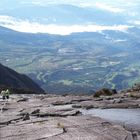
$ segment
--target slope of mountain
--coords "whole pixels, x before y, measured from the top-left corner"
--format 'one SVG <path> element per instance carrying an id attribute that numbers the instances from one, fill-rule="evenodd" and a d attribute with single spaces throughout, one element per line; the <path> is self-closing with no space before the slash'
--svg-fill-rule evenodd
<path id="1" fill-rule="evenodd" d="M 101 32 L 92 32 L 74 33 L 66 36 L 43 34 L 34 34 L 17 32 L 1 27 L 0 30 L 0 62 L 10 67 L 19 72 L 27 75 L 33 79 L 44 89 L 48 92 L 59 93 L 75 93 L 88 92 L 104 87 L 115 88 L 119 90 L 130 87 L 135 83 L 139 82 L 140 72 L 140 52 L 139 48 L 140 44 L 139 33 L 140 29 L 135 27 L 130 29 L 126 32 L 116 31 L 112 31 L 108 30 Z"/>
<path id="2" fill-rule="evenodd" d="M 7 87 L 17 88 L 26 89 L 38 92 L 43 92 L 43 91 L 35 82 L 25 75 L 17 73 L 17 72 L 9 68 L 4 66 L 1 63 L 0 65 L 0 85 L 9 86 Z"/>

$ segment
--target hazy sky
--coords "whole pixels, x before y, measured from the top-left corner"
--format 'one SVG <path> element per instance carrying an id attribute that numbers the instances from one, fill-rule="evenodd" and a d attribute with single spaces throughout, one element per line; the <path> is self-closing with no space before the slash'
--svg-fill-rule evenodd
<path id="1" fill-rule="evenodd" d="M 128 7 L 126 6 L 130 7 L 136 5 L 138 5 L 140 2 L 140 0 L 4 0 L 0 2 L 0 4 L 1 8 L 5 7 L 16 6 L 14 7 L 24 4 L 29 4 L 44 5 L 42 6 L 49 4 L 72 4 L 77 5 L 88 6 L 92 6 L 96 4 L 97 3 L 111 5 L 117 7 Z"/>
<path id="2" fill-rule="evenodd" d="M 105 29 L 116 30 L 126 30 L 130 25 L 131 22 L 133 26 L 140 26 L 140 0 L 4 0 L 0 2 L 0 25 L 3 26 L 8 27 L 15 30 L 25 32 L 34 32 L 32 33 L 42 32 L 56 34 L 63 34 L 61 35 L 69 34 L 73 32 L 94 31 L 107 30 Z M 123 15 L 124 17 L 128 17 L 126 23 L 127 24 L 115 25 L 115 24 L 111 26 L 109 25 L 104 25 L 94 24 L 97 22 L 86 24 L 86 18 L 82 25 L 76 24 L 74 24 L 70 26 L 62 24 L 63 25 L 58 25 L 56 21 L 55 25 L 54 23 L 45 24 L 38 21 L 32 22 L 34 21 L 30 21 L 30 19 L 21 17 L 11 16 L 7 15 L 7 11 L 10 10 L 17 8 L 20 8 L 28 6 L 37 6 L 44 7 L 49 5 L 50 4 L 66 4 L 84 8 L 97 8 L 104 11 L 104 12 L 108 12 L 113 13 L 117 15 Z"/>

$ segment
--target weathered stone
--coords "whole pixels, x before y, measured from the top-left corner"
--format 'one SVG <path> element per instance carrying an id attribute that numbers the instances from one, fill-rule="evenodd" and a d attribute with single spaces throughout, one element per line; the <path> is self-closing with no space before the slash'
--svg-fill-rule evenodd
<path id="1" fill-rule="evenodd" d="M 25 114 L 23 117 L 23 121 L 30 120 L 30 116 L 29 113 Z"/>
<path id="2" fill-rule="evenodd" d="M 32 113 L 31 111 L 31 115 L 38 114 L 39 114 L 40 110 L 41 109 L 38 109 L 34 110 Z"/>
<path id="3" fill-rule="evenodd" d="M 93 98 L 92 96 L 77 96 L 69 95 L 65 96 L 57 95 L 11 95 L 11 100 L 8 101 L 8 103 L 2 102 L 0 100 L 0 105 L 4 108 L 9 110 L 1 111 L 0 120 L 0 140 L 35 140 L 39 140 L 43 139 L 50 140 L 60 140 L 64 139 L 69 140 L 129 140 L 136 140 L 140 137 L 137 132 L 133 133 L 127 130 L 119 125 L 115 125 L 109 122 L 104 120 L 97 117 L 85 116 L 80 113 L 81 108 L 89 109 L 93 107 L 96 108 L 124 108 L 133 107 L 131 108 L 139 107 L 140 103 L 140 99 L 133 98 L 129 96 L 125 96 L 125 92 L 124 94 L 116 94 L 112 96 L 108 97 Z M 28 101 L 18 101 L 23 98 L 28 98 Z M 118 101 L 122 99 L 122 102 Z M 113 99 L 115 102 L 113 103 Z M 139 129 L 134 131 L 140 130 Z"/>
<path id="4" fill-rule="evenodd" d="M 79 112 L 81 111 L 75 110 L 71 110 L 73 111 L 58 111 L 52 112 L 54 111 L 50 112 L 41 112 L 37 114 L 34 114 L 34 116 L 41 117 L 62 117 L 71 116 L 75 116 L 81 113 Z"/>
<path id="5" fill-rule="evenodd" d="M 23 117 L 13 116 L 0 116 L 0 125 L 7 125 L 15 121 L 21 120 L 22 118 Z"/>
<path id="6" fill-rule="evenodd" d="M 115 99 L 114 98 L 113 103 L 122 103 L 123 101 L 123 99 L 119 98 Z"/>
<path id="7" fill-rule="evenodd" d="M 28 98 L 24 98 L 17 100 L 17 102 L 24 102 L 28 101 Z"/>
<path id="8" fill-rule="evenodd" d="M 87 110 L 95 107 L 92 105 L 86 105 L 88 106 L 83 106 L 83 108 L 87 109 Z"/>

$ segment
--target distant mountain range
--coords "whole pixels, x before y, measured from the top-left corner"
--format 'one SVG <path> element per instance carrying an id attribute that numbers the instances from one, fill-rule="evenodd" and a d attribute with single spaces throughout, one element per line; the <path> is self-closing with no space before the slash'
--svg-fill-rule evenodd
<path id="1" fill-rule="evenodd" d="M 102 10 L 97 8 L 81 7 L 72 5 L 60 4 L 49 4 L 45 6 L 44 7 L 39 5 L 25 5 L 21 7 L 10 8 L 5 10 L 0 10 L 0 15 L 6 15 L 12 17 L 14 17 L 18 19 L 23 19 L 21 20 L 27 19 L 31 22 L 37 22 L 42 24 L 46 24 L 69 25 L 77 24 L 90 23 L 106 25 L 123 24 L 127 23 L 124 21 L 127 19 L 124 15 Z"/>
<path id="2" fill-rule="evenodd" d="M 13 69 L 19 72 L 27 75 L 35 81 L 45 90 L 50 93 L 90 93 L 94 91 L 103 87 L 114 88 L 118 90 L 130 87 L 135 83 L 140 82 L 140 48 L 139 50 L 140 42 L 140 29 L 135 27 L 131 28 L 125 32 L 119 31 L 115 31 L 107 30 L 100 32 L 91 32 L 75 33 L 68 35 L 63 36 L 59 35 L 42 34 L 38 33 L 38 34 L 25 33 L 17 32 L 7 28 L 0 27 L 0 62 Z"/>
<path id="3" fill-rule="evenodd" d="M 13 0 L 11 4 L 6 0 L 0 3 L 0 15 L 4 15 L 16 18 L 18 21 L 18 19 L 27 20 L 30 22 L 34 22 L 43 24 L 47 24 L 68 25 L 73 25 L 78 24 L 83 25 L 91 23 L 93 24 L 106 25 L 112 25 L 129 24 L 130 20 L 134 21 L 139 20 L 139 15 L 138 17 L 139 9 L 139 0 L 135 0 L 134 2 L 130 1 L 127 2 L 118 0 L 114 1 L 109 0 L 105 1 L 97 0 L 93 1 L 89 0 L 85 1 L 78 0 L 68 1 L 53 1 L 51 2 L 46 0 L 42 1 L 34 2 L 31 0 L 23 0 L 22 2 L 19 0 Z"/>
<path id="4" fill-rule="evenodd" d="M 34 91 L 37 93 L 37 92 L 39 93 L 43 93 L 43 90 L 32 80 L 27 76 L 26 75 L 20 74 L 13 70 L 0 64 L 0 86 L 5 86 L 13 88 L 22 89 Z"/>

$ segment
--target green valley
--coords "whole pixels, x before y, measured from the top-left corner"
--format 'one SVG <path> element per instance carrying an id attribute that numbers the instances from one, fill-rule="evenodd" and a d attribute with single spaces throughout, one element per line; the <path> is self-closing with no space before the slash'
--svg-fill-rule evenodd
<path id="1" fill-rule="evenodd" d="M 115 37 L 112 37 L 112 33 L 106 31 L 101 33 L 92 33 L 86 32 L 82 33 L 78 33 L 65 36 L 44 34 L 31 34 L 16 32 L 5 28 L 4 31 L 1 31 L 0 46 L 0 62 L 12 68 L 21 73 L 26 74 L 36 81 L 40 86 L 48 92 L 55 93 L 89 93 L 102 87 L 116 88 L 118 90 L 130 87 L 136 82 L 140 82 L 140 54 L 139 47 L 140 43 L 135 36 L 131 34 L 131 30 L 127 33 L 114 31 Z M 109 39 L 105 36 L 110 36 L 111 39 Z"/>

